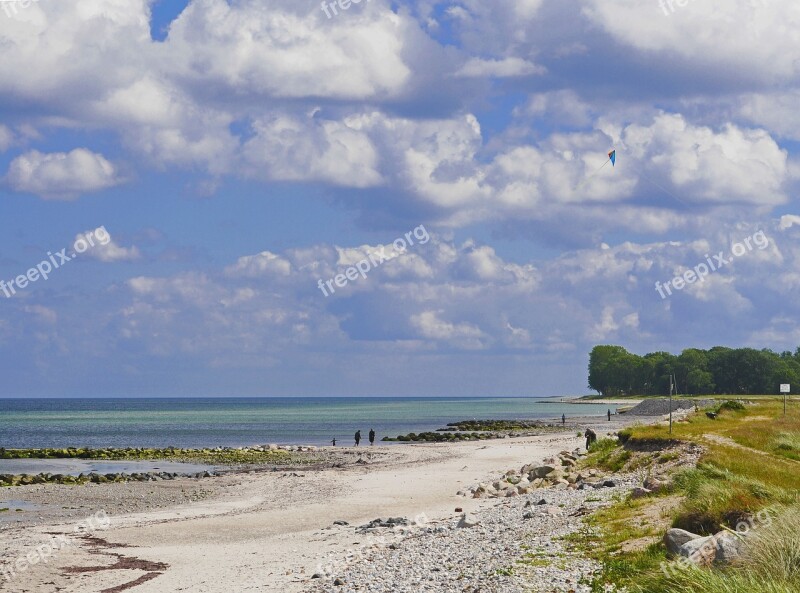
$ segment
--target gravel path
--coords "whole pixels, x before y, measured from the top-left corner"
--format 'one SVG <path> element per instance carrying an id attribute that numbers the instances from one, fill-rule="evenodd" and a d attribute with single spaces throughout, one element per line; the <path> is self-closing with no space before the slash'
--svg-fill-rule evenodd
<path id="1" fill-rule="evenodd" d="M 347 561 L 320 567 L 322 578 L 312 580 L 309 591 L 320 593 L 408 593 L 429 592 L 504 593 L 531 592 L 589 592 L 588 580 L 598 568 L 595 562 L 580 557 L 562 537 L 582 527 L 582 516 L 601 506 L 607 505 L 613 496 L 629 492 L 638 482 L 634 475 L 614 476 L 616 486 L 597 489 L 577 490 L 559 486 L 539 490 L 531 494 L 507 499 L 468 518 L 477 520 L 477 525 L 459 528 L 457 520 L 439 523 L 375 529 L 370 543 L 352 551 Z"/>

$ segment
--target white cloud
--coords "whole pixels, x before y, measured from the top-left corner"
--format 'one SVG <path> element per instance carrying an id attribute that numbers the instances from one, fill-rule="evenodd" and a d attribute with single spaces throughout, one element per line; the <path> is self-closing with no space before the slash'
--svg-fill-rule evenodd
<path id="1" fill-rule="evenodd" d="M 495 77 L 499 78 L 510 77 L 518 77 L 536 74 L 542 74 L 546 71 L 544 68 L 524 59 L 512 57 L 496 60 L 489 60 L 477 58 L 471 58 L 456 72 L 456 76 L 461 77 Z"/>
<path id="2" fill-rule="evenodd" d="M 800 70 L 796 57 L 800 51 L 800 6 L 793 0 L 769 0 L 762 2 L 747 0 L 694 0 L 683 6 L 671 1 L 674 11 L 665 13 L 655 3 L 638 0 L 619 0 L 612 3 L 602 0 L 585 0 L 584 14 L 621 42 L 631 46 L 656 60 L 666 59 L 674 63 L 676 58 L 695 67 L 702 67 L 712 72 L 715 67 L 736 73 L 737 78 L 777 83 L 796 79 Z"/>
<path id="3" fill-rule="evenodd" d="M 347 121 L 339 122 L 309 118 L 303 120 L 282 116 L 270 118 L 254 122 L 255 137 L 244 145 L 244 156 L 247 162 L 247 169 L 253 176 L 277 180 L 300 181 L 325 181 L 338 185 L 363 188 L 377 185 L 383 180 L 377 169 L 379 155 L 367 135 L 349 125 Z"/>
<path id="4" fill-rule="evenodd" d="M 411 324 L 424 338 L 437 341 L 448 342 L 452 345 L 466 349 L 476 349 L 484 347 L 481 341 L 484 336 L 480 329 L 468 323 L 453 323 L 442 320 L 439 316 L 442 312 L 424 311 L 411 317 Z"/>
<path id="5" fill-rule="evenodd" d="M 236 264 L 226 268 L 226 273 L 232 276 L 256 278 L 254 277 L 288 276 L 292 271 L 292 266 L 290 262 L 282 257 L 268 251 L 264 251 L 256 255 L 239 257 Z"/>
<path id="6" fill-rule="evenodd" d="M 163 50 L 171 70 L 179 77 L 201 84 L 213 84 L 218 88 L 227 88 L 236 94 L 291 98 L 304 97 L 328 97 L 342 99 L 365 99 L 398 96 L 408 84 L 412 71 L 404 55 L 408 44 L 416 35 L 416 24 L 406 17 L 394 13 L 380 0 L 353 7 L 347 15 L 328 20 L 317 4 L 303 9 L 294 2 L 278 1 L 267 4 L 254 0 L 247 0 L 231 5 L 223 0 L 208 0 L 201 2 L 192 2 L 172 25 Z"/>
<path id="7" fill-rule="evenodd" d="M 14 135 L 12 131 L 6 126 L 0 124 L 0 153 L 4 152 L 10 148 L 13 143 L 14 139 Z"/>
<path id="8" fill-rule="evenodd" d="M 15 158 L 10 164 L 5 180 L 15 191 L 37 194 L 45 199 L 72 200 L 83 194 L 103 190 L 122 183 L 123 179 L 116 167 L 101 155 L 79 147 L 68 153 L 43 153 L 33 150 Z"/>
<path id="9" fill-rule="evenodd" d="M 87 257 L 108 263 L 130 261 L 135 261 L 141 258 L 141 254 L 137 246 L 123 247 L 115 243 L 110 234 L 106 231 L 104 227 L 101 228 L 76 235 L 75 242 L 81 241 L 90 247 L 84 252 L 84 257 Z"/>

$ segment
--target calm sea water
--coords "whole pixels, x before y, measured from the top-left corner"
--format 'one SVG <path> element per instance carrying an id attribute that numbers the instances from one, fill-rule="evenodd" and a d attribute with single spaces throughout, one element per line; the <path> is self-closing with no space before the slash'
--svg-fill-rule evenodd
<path id="1" fill-rule="evenodd" d="M 569 416 L 603 415 L 608 407 L 603 405 L 573 405 L 530 398 L 195 398 L 183 399 L 0 399 L 0 447 L 11 448 L 55 447 L 190 447 L 237 446 L 272 443 L 287 444 L 328 444 L 334 436 L 340 445 L 351 445 L 354 432 L 360 428 L 364 439 L 372 427 L 382 437 L 437 429 L 455 421 L 473 419 L 557 419 L 564 413 Z"/>

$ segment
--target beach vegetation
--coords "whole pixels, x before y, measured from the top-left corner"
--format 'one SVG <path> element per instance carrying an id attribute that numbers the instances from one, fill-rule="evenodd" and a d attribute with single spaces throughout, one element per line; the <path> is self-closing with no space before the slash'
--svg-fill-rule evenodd
<path id="1" fill-rule="evenodd" d="M 610 583 L 640 593 L 734 593 L 755 591 L 800 593 L 800 462 L 793 458 L 800 433 L 800 412 L 794 404 L 784 416 L 782 400 L 773 397 L 745 405 L 718 405 L 718 418 L 712 419 L 701 413 L 674 424 L 671 435 L 666 424 L 631 426 L 620 433 L 619 446 L 639 457 L 671 461 L 683 451 L 701 451 L 696 466 L 672 464 L 669 475 L 670 487 L 663 495 L 633 499 L 629 496 L 589 516 L 584 528 L 570 536 L 587 554 L 602 564 L 603 570 L 592 583 L 593 591 L 603 591 Z M 752 524 L 754 516 L 776 508 L 779 515 L 769 526 L 759 526 L 750 538 L 745 558 L 735 566 L 663 572 L 662 565 L 671 561 L 661 539 L 667 528 L 678 527 L 700 535 L 708 535 L 746 523 Z M 607 463 L 607 456 L 615 455 L 609 444 L 603 442 L 596 452 L 590 452 L 584 463 Z M 674 499 L 675 503 L 663 507 L 665 501 Z M 632 460 L 624 469 L 631 470 Z"/>

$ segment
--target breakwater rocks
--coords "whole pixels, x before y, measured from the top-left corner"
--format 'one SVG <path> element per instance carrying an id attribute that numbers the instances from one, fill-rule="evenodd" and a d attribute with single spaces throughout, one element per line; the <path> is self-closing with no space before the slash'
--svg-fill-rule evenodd
<path id="1" fill-rule="evenodd" d="M 290 453 L 301 453 L 316 452 L 318 447 L 308 446 L 282 446 L 271 444 L 243 447 L 219 447 L 198 449 L 169 447 L 165 448 L 60 448 L 25 449 L 8 449 L 0 448 L 0 459 L 74 459 L 104 461 L 165 460 L 176 461 L 196 461 L 222 464 L 278 462 L 292 458 Z"/>
<path id="2" fill-rule="evenodd" d="M 16 475 L 8 474 L 0 474 L 0 487 L 7 487 L 24 486 L 38 484 L 57 484 L 80 485 L 88 483 L 115 483 L 133 481 L 145 482 L 150 481 L 173 480 L 179 478 L 188 478 L 199 479 L 219 475 L 215 472 L 204 471 L 186 474 L 181 474 L 172 472 L 114 473 L 101 474 L 93 472 L 76 476 L 59 474 L 43 473 L 33 475 L 25 474 Z"/>
<path id="3" fill-rule="evenodd" d="M 595 489 L 616 486 L 616 482 L 603 476 L 601 472 L 595 469 L 577 470 L 576 467 L 580 458 L 586 455 L 578 449 L 572 452 L 563 451 L 556 457 L 545 460 L 544 465 L 526 464 L 519 470 L 511 469 L 494 482 L 481 483 L 456 493 L 461 496 L 475 498 L 506 498 L 527 495 L 540 488 L 558 487 L 566 489 Z"/>
<path id="4" fill-rule="evenodd" d="M 573 428 L 572 424 L 566 426 L 556 423 L 547 423 L 539 421 L 501 420 L 472 420 L 452 423 L 448 423 L 445 428 L 438 429 L 434 432 L 411 433 L 394 437 L 384 437 L 381 441 L 418 442 L 447 442 L 470 441 L 508 438 L 513 437 L 534 436 Z"/>

